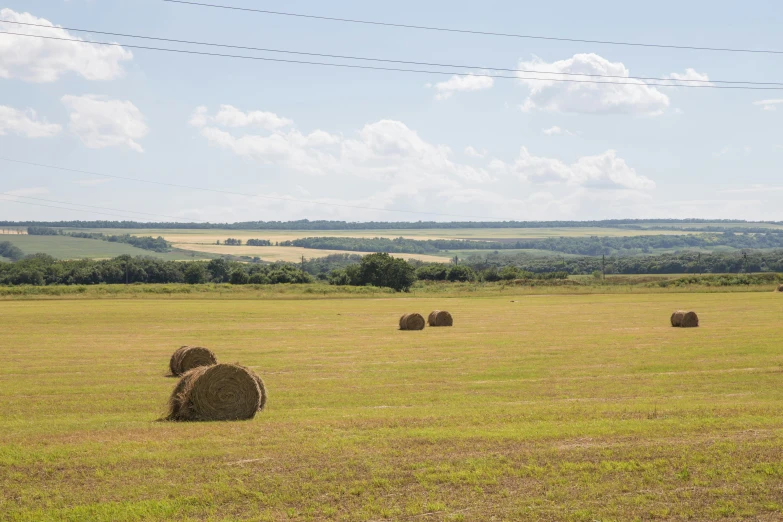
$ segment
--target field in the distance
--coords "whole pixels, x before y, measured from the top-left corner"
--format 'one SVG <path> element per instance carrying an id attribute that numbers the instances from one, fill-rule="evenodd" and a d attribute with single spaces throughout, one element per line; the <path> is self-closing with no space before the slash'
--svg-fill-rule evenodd
<path id="1" fill-rule="evenodd" d="M 285 301 L 245 300 L 66 300 L 0 302 L 0 511 L 8 520 L 489 520 L 780 519 L 783 515 L 783 359 L 779 331 L 783 297 L 770 293 L 543 296 Z M 184 343 L 210 346 L 223 362 L 241 362 L 261 373 L 271 393 L 268 409 L 251 422 L 176 424 L 157 421 L 175 381 L 164 377 L 171 352 Z M 448 308 L 455 316 L 455 327 L 402 333 L 395 328 L 401 311 Z M 702 317 L 702 328 L 687 330 L 669 328 L 668 315 L 675 308 L 695 308 Z"/>
<path id="2" fill-rule="evenodd" d="M 175 251 L 164 253 L 153 252 L 122 243 L 116 243 L 91 239 L 76 238 L 65 236 L 12 235 L 0 235 L 0 242 L 7 241 L 18 247 L 27 255 L 39 253 L 44 253 L 59 259 L 79 259 L 83 258 L 102 259 L 112 258 L 123 255 L 154 257 L 169 260 L 181 260 L 202 259 L 208 257 L 203 254 L 194 252 Z"/>

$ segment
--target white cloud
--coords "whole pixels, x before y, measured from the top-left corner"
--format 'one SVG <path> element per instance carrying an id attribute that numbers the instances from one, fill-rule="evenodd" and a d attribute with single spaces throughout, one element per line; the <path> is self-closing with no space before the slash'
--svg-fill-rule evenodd
<path id="1" fill-rule="evenodd" d="M 119 46 L 92 45 L 76 42 L 6 34 L 0 34 L 0 78 L 19 78 L 25 81 L 41 83 L 56 81 L 61 75 L 71 72 L 78 74 L 88 80 L 109 80 L 117 78 L 124 74 L 121 62 L 133 59 L 132 53 Z M 83 41 L 45 19 L 36 17 L 28 13 L 18 13 L 10 9 L 0 9 L 0 20 L 32 24 L 45 25 L 53 29 L 13 24 L 3 24 L 3 30 L 26 35 L 45 36 Z"/>
<path id="2" fill-rule="evenodd" d="M 256 111 L 252 111 L 245 113 L 230 105 L 221 105 L 219 110 L 215 117 L 215 122 L 222 126 L 231 127 L 236 127 L 257 126 L 269 130 L 273 130 L 289 126 L 293 124 L 292 120 L 286 118 L 282 118 L 271 112 Z"/>
<path id="3" fill-rule="evenodd" d="M 576 134 L 566 129 L 562 129 L 561 127 L 557 126 L 553 126 L 542 130 L 542 133 L 548 136 L 563 135 L 571 136 L 575 136 Z"/>
<path id="4" fill-rule="evenodd" d="M 773 111 L 777 110 L 777 106 L 783 103 L 783 99 L 768 99 L 764 100 L 760 100 L 752 103 L 757 106 L 762 106 L 763 110 L 768 111 Z"/>
<path id="5" fill-rule="evenodd" d="M 495 170 L 504 170 L 516 175 L 521 179 L 536 184 L 547 184 L 552 185 L 563 184 L 571 186 L 599 189 L 624 189 L 641 191 L 654 189 L 656 185 L 651 179 L 640 175 L 621 158 L 617 156 L 616 151 L 610 150 L 598 155 L 582 157 L 575 162 L 569 165 L 558 159 L 533 156 L 526 147 L 522 147 L 515 162 L 509 165 L 496 160 L 492 165 Z"/>
<path id="6" fill-rule="evenodd" d="M 450 98 L 456 92 L 466 92 L 483 90 L 492 88 L 494 84 L 494 79 L 490 77 L 470 74 L 465 76 L 454 75 L 448 80 L 434 84 L 434 87 L 437 91 L 436 100 L 445 100 Z"/>
<path id="7" fill-rule="evenodd" d="M 609 61 L 599 55 L 592 54 L 577 54 L 569 59 L 548 63 L 536 57 L 530 61 L 521 61 L 518 69 L 541 71 L 554 74 L 543 74 L 517 73 L 520 83 L 528 88 L 530 94 L 521 107 L 524 111 L 537 110 L 556 112 L 604 114 L 628 114 L 651 115 L 659 114 L 669 106 L 670 101 L 667 95 L 639 80 L 628 79 L 629 71 L 622 63 Z M 585 75 L 601 75 L 620 76 L 620 79 L 603 79 Z M 552 78 L 552 80 L 542 80 L 524 79 L 527 77 Z M 555 80 L 575 80 L 573 81 L 553 81 Z"/>
<path id="8" fill-rule="evenodd" d="M 700 73 L 692 68 L 687 68 L 685 73 L 670 73 L 664 77 L 671 79 L 671 85 L 707 85 L 711 86 L 715 84 L 709 81 L 709 76 L 705 73 Z"/>
<path id="9" fill-rule="evenodd" d="M 457 179 L 472 181 L 488 181 L 490 177 L 487 171 L 455 163 L 450 159 L 451 149 L 442 145 L 431 144 L 421 139 L 417 133 L 400 121 L 384 120 L 365 125 L 352 139 L 320 130 L 304 133 L 295 128 L 284 130 L 275 130 L 265 134 L 245 134 L 237 136 L 218 126 L 209 126 L 209 122 L 217 123 L 217 119 L 210 117 L 204 107 L 198 107 L 191 118 L 191 125 L 201 129 L 201 133 L 211 144 L 230 151 L 239 156 L 251 158 L 266 164 L 272 164 L 315 175 L 346 174 L 360 178 L 397 182 L 423 180 L 438 185 L 453 183 Z"/>
<path id="10" fill-rule="evenodd" d="M 723 156 L 727 154 L 731 151 L 729 147 L 723 147 L 720 151 L 714 154 L 714 156 L 718 157 Z"/>
<path id="11" fill-rule="evenodd" d="M 0 136 L 5 135 L 10 133 L 29 138 L 50 137 L 54 136 L 60 133 L 62 129 L 61 125 L 50 123 L 44 118 L 39 118 L 34 110 L 30 109 L 23 111 L 10 107 L 0 105 Z"/>
<path id="12" fill-rule="evenodd" d="M 105 96 L 94 95 L 74 96 L 66 95 L 61 99 L 70 112 L 70 120 L 69 129 L 89 148 L 102 148 L 118 146 L 126 146 L 138 152 L 143 152 L 141 145 L 136 141 L 142 138 L 149 132 L 143 114 L 131 101 L 112 100 Z"/>
<path id="13" fill-rule="evenodd" d="M 489 152 L 485 149 L 478 150 L 472 146 L 467 146 L 464 151 L 465 155 L 472 158 L 478 158 L 478 159 L 486 157 Z"/>

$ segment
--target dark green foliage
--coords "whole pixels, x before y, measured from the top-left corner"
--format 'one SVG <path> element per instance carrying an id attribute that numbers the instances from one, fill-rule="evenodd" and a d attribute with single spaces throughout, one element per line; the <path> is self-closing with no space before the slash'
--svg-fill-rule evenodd
<path id="1" fill-rule="evenodd" d="M 4 257 L 13 260 L 11 261 L 16 261 L 22 258 L 24 255 L 23 251 L 10 242 L 6 241 L 4 242 L 0 242 L 0 257 Z"/>
<path id="2" fill-rule="evenodd" d="M 416 280 L 415 271 L 405 260 L 394 258 L 386 253 L 378 253 L 368 255 L 363 257 L 360 264 L 356 275 L 358 285 L 368 285 L 391 288 L 397 291 L 408 291 Z"/>
<path id="3" fill-rule="evenodd" d="M 224 245 L 235 246 L 241 246 L 242 244 L 242 239 L 229 238 L 224 241 Z"/>
<path id="4" fill-rule="evenodd" d="M 447 278 L 449 281 L 456 282 L 467 282 L 476 280 L 476 275 L 475 271 L 471 268 L 467 266 L 463 265 L 457 265 L 450 267 Z"/>
<path id="5" fill-rule="evenodd" d="M 736 234 L 732 232 L 679 235 L 660 235 L 617 237 L 568 237 L 516 240 L 496 240 L 484 241 L 451 239 L 419 240 L 395 238 L 311 237 L 281 242 L 280 246 L 293 246 L 306 248 L 335 250 L 425 254 L 454 250 L 545 250 L 569 254 L 595 256 L 616 254 L 629 255 L 647 253 L 654 250 L 669 249 L 691 250 L 696 249 L 712 250 L 718 247 L 727 247 L 737 249 L 758 249 L 783 248 L 783 231 L 768 230 L 764 233 L 746 234 Z"/>
<path id="6" fill-rule="evenodd" d="M 47 236 L 56 235 L 60 235 L 61 233 L 59 230 L 47 227 L 35 226 L 30 226 L 27 230 L 28 235 L 36 235 L 40 236 L 44 235 Z"/>
<path id="7" fill-rule="evenodd" d="M 224 259 L 218 258 L 210 261 L 207 266 L 207 269 L 209 273 L 209 280 L 213 282 L 220 283 L 226 282 L 229 280 L 230 270 L 230 264 Z"/>
<path id="8" fill-rule="evenodd" d="M 248 284 L 250 277 L 244 270 L 240 269 L 236 269 L 231 272 L 229 278 L 229 282 L 234 285 L 241 285 Z"/>
<path id="9" fill-rule="evenodd" d="M 271 246 L 272 244 L 270 240 L 258 239 L 248 239 L 246 243 L 248 247 L 249 246 Z"/>
<path id="10" fill-rule="evenodd" d="M 200 262 L 193 262 L 188 265 L 184 272 L 184 278 L 186 283 L 193 284 L 201 284 L 207 282 L 208 276 L 208 271 L 204 264 Z"/>

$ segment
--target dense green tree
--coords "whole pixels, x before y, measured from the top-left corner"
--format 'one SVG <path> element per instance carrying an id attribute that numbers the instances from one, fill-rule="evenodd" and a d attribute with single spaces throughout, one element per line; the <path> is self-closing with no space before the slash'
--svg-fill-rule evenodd
<path id="1" fill-rule="evenodd" d="M 228 261 L 222 258 L 217 258 L 210 261 L 207 266 L 210 276 L 210 280 L 217 283 L 227 282 L 229 278 L 230 268 Z"/>
<path id="2" fill-rule="evenodd" d="M 192 284 L 199 284 L 206 283 L 208 278 L 208 271 L 202 262 L 194 262 L 189 264 L 184 273 L 185 282 Z"/>

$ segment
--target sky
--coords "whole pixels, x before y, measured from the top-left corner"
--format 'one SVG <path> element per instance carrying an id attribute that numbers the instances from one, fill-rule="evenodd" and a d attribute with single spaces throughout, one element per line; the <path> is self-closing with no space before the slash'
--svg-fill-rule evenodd
<path id="1" fill-rule="evenodd" d="M 682 88 L 683 80 L 783 82 L 783 54 L 719 52 L 517 38 L 357 24 L 186 5 L 154 0 L 7 0 L 0 4 L 0 20 L 53 27 L 0 23 L 0 31 L 54 37 L 58 40 L 0 33 L 0 220 L 108 220 L 229 222 L 259 220 L 331 219 L 352 221 L 561 220 L 672 218 L 782 220 L 783 90 Z M 783 50 L 783 3 L 776 1 L 696 1 L 629 2 L 625 1 L 476 2 L 447 0 L 381 2 L 292 0 L 219 0 L 223 5 L 392 23 L 578 39 L 711 47 Z M 193 45 L 75 32 L 79 29 L 279 50 L 469 66 L 464 68 L 406 65 Z M 368 70 L 156 51 L 129 45 L 295 60 L 435 70 L 441 74 Z M 578 74 L 618 76 L 623 85 L 551 81 L 557 79 L 595 80 Z M 85 44 L 70 39 L 121 43 L 117 47 Z M 662 78 L 655 82 L 621 78 Z"/>

